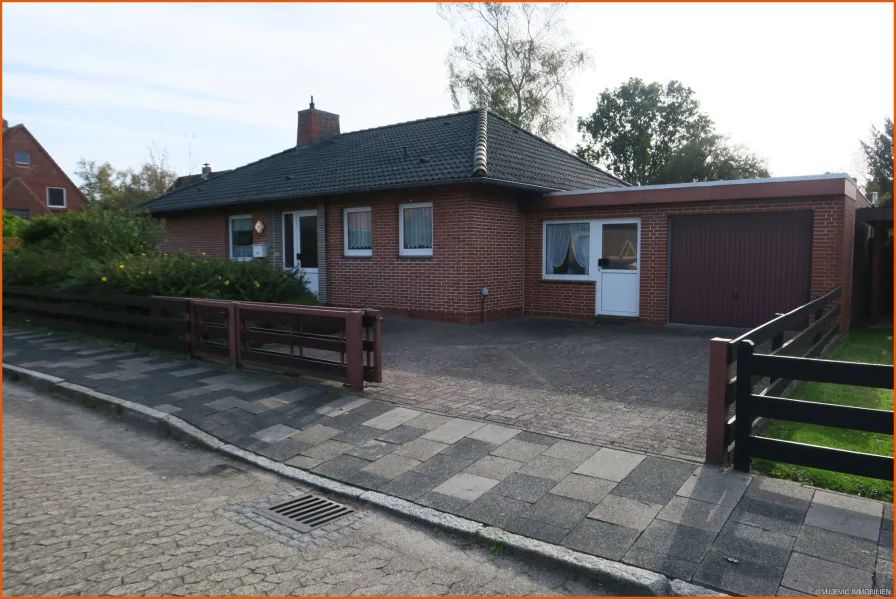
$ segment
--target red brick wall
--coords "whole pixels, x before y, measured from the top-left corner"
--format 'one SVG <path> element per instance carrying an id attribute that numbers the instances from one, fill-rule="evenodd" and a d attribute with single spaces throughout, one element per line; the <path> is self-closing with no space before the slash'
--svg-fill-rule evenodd
<path id="1" fill-rule="evenodd" d="M 18 177 L 27 187 L 33 195 L 13 183 L 3 197 L 3 208 L 8 209 L 29 210 L 31 217 L 68 211 L 80 211 L 87 203 L 87 199 L 27 130 L 21 126 L 14 126 L 3 133 L 3 179 Z M 65 189 L 66 208 L 51 207 L 47 205 L 47 187 L 60 187 Z M 16 151 L 30 152 L 30 165 L 20 165 L 15 162 Z"/>
<path id="2" fill-rule="evenodd" d="M 260 220 L 266 225 L 264 231 L 260 234 L 253 230 L 253 243 L 259 244 L 268 242 L 268 236 L 270 229 L 270 208 L 253 208 L 236 207 L 227 210 L 205 211 L 192 211 L 159 216 L 165 220 L 165 234 L 161 247 L 164 252 L 204 252 L 209 256 L 229 258 L 229 216 L 253 214 L 253 225 Z"/>
<path id="3" fill-rule="evenodd" d="M 844 250 L 851 241 L 852 224 L 843 221 L 846 202 L 852 202 L 844 197 L 829 198 L 729 201 L 709 204 L 704 202 L 558 210 L 547 212 L 530 212 L 526 214 L 526 269 L 525 314 L 576 317 L 590 317 L 595 315 L 595 282 L 573 282 L 543 281 L 542 274 L 543 221 L 558 219 L 587 219 L 641 217 L 641 251 L 640 320 L 659 324 L 667 322 L 668 217 L 675 215 L 806 210 L 814 210 L 811 292 L 813 296 L 827 292 L 839 285 L 843 288 L 844 314 L 849 310 L 849 283 L 851 279 L 851 249 L 845 257 Z"/>

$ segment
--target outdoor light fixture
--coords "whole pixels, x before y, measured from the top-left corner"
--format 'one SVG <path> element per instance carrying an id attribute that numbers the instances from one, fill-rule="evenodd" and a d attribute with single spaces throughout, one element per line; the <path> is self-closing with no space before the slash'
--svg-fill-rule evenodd
<path id="1" fill-rule="evenodd" d="M 489 291 L 488 288 L 482 288 L 481 293 L 481 294 L 483 297 L 487 297 L 489 295 Z"/>

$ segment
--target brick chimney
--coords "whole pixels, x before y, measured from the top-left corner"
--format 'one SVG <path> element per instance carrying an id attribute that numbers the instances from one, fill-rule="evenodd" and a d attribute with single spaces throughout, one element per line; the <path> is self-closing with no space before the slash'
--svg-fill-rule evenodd
<path id="1" fill-rule="evenodd" d="M 202 168 L 201 171 L 201 179 L 207 179 L 212 170 L 209 164 L 208 163 L 204 163 Z"/>
<path id="2" fill-rule="evenodd" d="M 340 133 L 339 115 L 322 111 L 316 109 L 312 95 L 309 108 L 298 112 L 297 146 L 309 146 Z"/>
<path id="3" fill-rule="evenodd" d="M 5 118 L 3 119 L 2 120 L 2 126 L 3 130 L 7 129 L 8 127 L 8 122 Z"/>

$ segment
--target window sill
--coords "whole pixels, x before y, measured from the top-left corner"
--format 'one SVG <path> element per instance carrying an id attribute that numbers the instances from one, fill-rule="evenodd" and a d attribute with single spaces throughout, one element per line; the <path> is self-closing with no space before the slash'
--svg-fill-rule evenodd
<path id="1" fill-rule="evenodd" d="M 432 260 L 434 256 L 430 255 L 400 255 L 396 256 L 396 260 L 407 260 L 411 261 L 416 260 Z"/>
<path id="2" fill-rule="evenodd" d="M 375 257 L 372 255 L 343 255 L 341 259 L 348 260 L 371 260 Z"/>
<path id="3" fill-rule="evenodd" d="M 568 276 L 548 277 L 543 277 L 541 280 L 542 283 L 595 283 L 595 280 L 589 276 Z"/>

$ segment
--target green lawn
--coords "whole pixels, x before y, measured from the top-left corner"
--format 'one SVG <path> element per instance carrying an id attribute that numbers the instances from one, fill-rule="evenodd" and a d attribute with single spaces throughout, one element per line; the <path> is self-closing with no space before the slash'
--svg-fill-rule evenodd
<path id="1" fill-rule="evenodd" d="M 828 427 L 781 421 L 772 421 L 761 435 L 767 437 L 881 455 L 893 455 L 893 436 Z M 829 489 L 887 501 L 893 501 L 893 483 L 829 471 L 756 459 L 753 468 L 766 475 L 794 480 Z M 893 392 L 889 390 L 817 383 L 807 383 L 793 394 L 793 398 L 802 400 L 889 410 L 893 410 Z M 893 335 L 890 331 L 856 330 L 840 343 L 826 359 L 870 363 L 893 364 Z"/>

